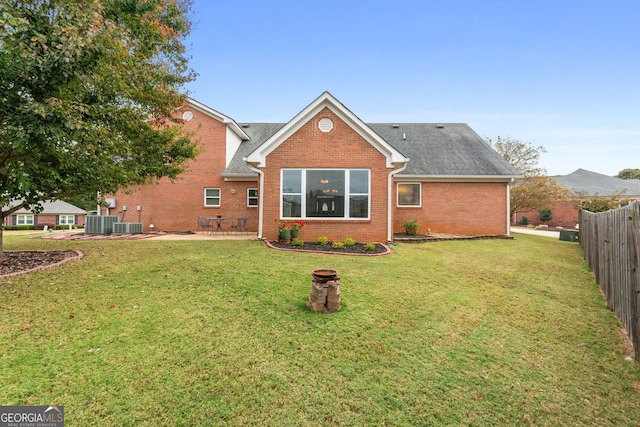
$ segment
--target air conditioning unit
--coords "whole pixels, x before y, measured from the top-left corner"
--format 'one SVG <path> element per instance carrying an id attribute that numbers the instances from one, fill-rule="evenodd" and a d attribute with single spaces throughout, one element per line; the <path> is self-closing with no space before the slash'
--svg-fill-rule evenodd
<path id="1" fill-rule="evenodd" d="M 117 222 L 113 224 L 113 233 L 122 234 L 141 234 L 143 231 L 142 223 L 132 223 L 124 222 L 126 223 Z"/>
<path id="2" fill-rule="evenodd" d="M 86 217 L 85 228 L 85 234 L 111 234 L 113 231 L 113 224 L 119 222 L 120 218 L 119 216 L 111 215 L 89 215 Z"/>

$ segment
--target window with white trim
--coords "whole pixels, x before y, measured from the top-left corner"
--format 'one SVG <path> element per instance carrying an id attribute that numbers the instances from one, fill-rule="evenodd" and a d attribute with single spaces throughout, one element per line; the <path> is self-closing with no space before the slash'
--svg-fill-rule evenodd
<path id="1" fill-rule="evenodd" d="M 18 214 L 16 217 L 16 225 L 34 225 L 34 215 L 30 214 Z"/>
<path id="2" fill-rule="evenodd" d="M 209 207 L 219 207 L 221 203 L 221 192 L 220 188 L 204 188 L 204 206 Z"/>
<path id="3" fill-rule="evenodd" d="M 58 220 L 58 224 L 61 225 L 74 225 L 75 223 L 75 215 L 59 215 Z"/>
<path id="4" fill-rule="evenodd" d="M 281 173 L 281 218 L 311 218 L 368 219 L 370 215 L 370 171 L 366 169 L 283 169 Z"/>
<path id="5" fill-rule="evenodd" d="M 247 191 L 247 206 L 249 207 L 253 207 L 258 206 L 258 189 L 256 188 L 248 188 Z"/>
<path id="6" fill-rule="evenodd" d="M 402 207 L 402 206 L 413 207 L 421 207 L 421 183 L 397 183 L 397 206 Z"/>

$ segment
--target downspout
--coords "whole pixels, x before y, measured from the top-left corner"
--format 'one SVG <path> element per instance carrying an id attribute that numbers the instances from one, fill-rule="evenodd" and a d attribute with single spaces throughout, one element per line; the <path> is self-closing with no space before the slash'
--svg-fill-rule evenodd
<path id="1" fill-rule="evenodd" d="M 408 160 L 407 158 L 403 165 L 399 168 L 392 170 L 388 175 L 388 197 L 387 232 L 387 242 L 392 242 L 393 238 L 392 217 L 393 200 L 392 196 L 393 192 L 393 176 L 398 173 L 404 171 L 408 165 Z"/>
<path id="2" fill-rule="evenodd" d="M 262 241 L 263 223 L 263 209 L 264 187 L 264 176 L 263 171 L 253 166 L 247 162 L 247 158 L 243 158 L 243 161 L 245 161 L 248 168 L 255 172 L 259 175 L 259 192 L 258 203 L 259 201 L 258 208 L 259 215 L 258 222 L 258 230 L 257 239 Z"/>
<path id="3" fill-rule="evenodd" d="M 507 183 L 506 188 L 506 231 L 507 231 L 506 235 L 509 236 L 511 235 L 511 221 L 510 200 L 510 189 L 511 185 L 514 181 L 513 177 L 510 182 Z"/>

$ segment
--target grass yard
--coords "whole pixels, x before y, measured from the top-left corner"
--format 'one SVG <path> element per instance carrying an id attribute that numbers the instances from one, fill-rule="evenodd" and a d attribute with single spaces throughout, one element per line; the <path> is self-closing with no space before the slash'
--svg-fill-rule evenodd
<path id="1" fill-rule="evenodd" d="M 624 358 L 617 320 L 607 309 L 576 244 L 538 236 L 519 235 L 516 240 L 461 241 L 397 246 L 389 257 L 352 257 L 275 251 L 256 241 L 47 241 L 5 233 L 5 249 L 79 249 L 86 258 L 56 269 L 0 281 L 0 405 L 64 405 L 67 426 L 328 425 L 438 425 L 637 426 L 640 421 L 640 367 Z M 311 313 L 306 307 L 313 268 L 336 267 L 341 277 L 342 311 L 328 315 Z"/>

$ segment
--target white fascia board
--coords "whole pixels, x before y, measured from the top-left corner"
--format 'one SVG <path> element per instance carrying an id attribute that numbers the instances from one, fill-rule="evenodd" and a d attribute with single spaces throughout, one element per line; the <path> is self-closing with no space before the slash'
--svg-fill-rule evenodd
<path id="1" fill-rule="evenodd" d="M 246 158 L 248 162 L 259 167 L 264 167 L 266 158 L 274 150 L 289 137 L 298 130 L 320 111 L 324 108 L 327 107 L 339 117 L 375 148 L 385 156 L 387 160 L 387 167 L 391 168 L 398 164 L 405 163 L 409 160 L 385 141 L 334 97 L 329 92 L 325 92 L 290 120 L 290 121 L 255 150 Z"/>
<path id="2" fill-rule="evenodd" d="M 191 98 L 187 98 L 188 104 L 195 109 L 225 124 L 242 140 L 250 140 L 250 138 L 235 121 L 231 118 Z"/>
<path id="3" fill-rule="evenodd" d="M 503 182 L 507 183 L 516 178 L 521 178 L 521 176 L 515 176 L 499 175 L 495 176 L 489 175 L 422 175 L 404 174 L 394 175 L 394 181 L 405 181 L 428 182 Z"/>

